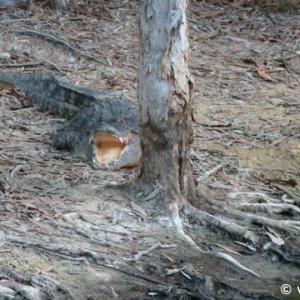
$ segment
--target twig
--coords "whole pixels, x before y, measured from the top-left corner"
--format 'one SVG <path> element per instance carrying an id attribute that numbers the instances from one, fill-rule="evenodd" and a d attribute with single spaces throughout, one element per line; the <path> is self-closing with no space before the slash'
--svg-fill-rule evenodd
<path id="1" fill-rule="evenodd" d="M 35 62 L 20 64 L 1 64 L 1 67 L 8 68 L 16 68 L 31 67 L 43 65 L 47 65 L 47 64 L 52 66 L 58 71 L 63 74 L 65 74 L 65 72 L 60 69 L 57 65 L 52 62 L 46 61 L 43 61 L 39 62 Z"/>
<path id="2" fill-rule="evenodd" d="M 177 247 L 177 245 L 176 244 L 170 245 L 164 245 L 160 243 L 158 243 L 145 250 L 141 251 L 140 251 L 135 255 L 131 258 L 130 259 L 124 258 L 126 260 L 134 261 L 138 261 L 141 257 L 142 256 L 149 253 L 150 252 L 156 249 L 167 249 Z"/>
<path id="3" fill-rule="evenodd" d="M 223 162 L 222 164 L 220 164 L 215 167 L 211 170 L 206 172 L 203 176 L 201 176 L 195 180 L 198 182 L 203 181 L 213 174 L 217 172 L 217 171 L 223 167 L 224 167 L 224 166 Z"/>
<path id="4" fill-rule="evenodd" d="M 36 35 L 44 38 L 44 39 L 53 41 L 57 43 L 61 43 L 62 44 L 68 48 L 81 55 L 88 58 L 100 63 L 104 65 L 108 65 L 104 61 L 96 58 L 77 49 L 76 48 L 65 41 L 62 40 L 50 34 L 47 34 L 43 33 L 33 30 L 14 30 L 11 32 L 15 33 L 27 35 Z"/>
<path id="5" fill-rule="evenodd" d="M 291 197 L 297 201 L 297 203 L 300 203 L 300 198 L 298 196 L 291 192 L 286 188 L 278 184 L 272 183 L 271 182 L 271 186 L 283 191 L 289 195 Z"/>
<path id="6" fill-rule="evenodd" d="M 120 272 L 127 275 L 131 276 L 148 281 L 153 283 L 170 286 L 173 286 L 173 284 L 166 282 L 160 281 L 153 279 L 147 277 L 136 273 L 133 273 L 129 271 L 118 268 L 112 266 L 99 263 L 93 263 L 95 264 L 112 270 Z"/>

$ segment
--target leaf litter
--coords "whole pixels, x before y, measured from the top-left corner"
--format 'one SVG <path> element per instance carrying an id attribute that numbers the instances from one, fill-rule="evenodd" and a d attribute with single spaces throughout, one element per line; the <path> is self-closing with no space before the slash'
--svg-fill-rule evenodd
<path id="1" fill-rule="evenodd" d="M 191 59 L 190 70 L 195 80 L 195 139 L 192 152 L 194 174 L 198 184 L 199 202 L 196 207 L 206 211 L 201 222 L 185 219 L 185 230 L 205 249 L 214 248 L 235 254 L 238 260 L 263 277 L 263 282 L 230 266 L 225 262 L 204 256 L 195 257 L 184 242 L 178 240 L 167 217 L 153 215 L 147 201 L 140 202 L 127 198 L 125 194 L 108 189 L 105 185 L 126 183 L 135 177 L 139 170 L 124 170 L 116 172 L 91 170 L 88 164 L 69 153 L 52 149 L 47 133 L 66 121 L 33 108 L 21 92 L 0 83 L 1 94 L 0 109 L 0 221 L 1 235 L 0 286 L 9 287 L 3 294 L 25 295 L 27 287 L 32 286 L 36 295 L 28 299 L 144 299 L 150 295 L 162 300 L 168 297 L 197 297 L 201 299 L 251 299 L 260 294 L 280 295 L 279 290 L 281 283 L 299 281 L 299 243 L 300 218 L 299 169 L 300 165 L 299 136 L 300 119 L 299 84 L 300 61 L 297 46 L 299 34 L 299 7 L 295 6 L 295 10 L 277 11 L 273 1 L 265 1 L 263 5 L 248 1 L 191 1 L 189 8 Z M 136 102 L 138 59 L 138 5 L 136 1 L 91 1 L 89 6 L 79 3 L 75 11 L 60 15 L 38 5 L 33 15 L 28 18 L 22 10 L 2 11 L 0 22 L 1 31 L 0 50 L 1 67 L 8 70 L 50 70 L 75 84 L 113 91 Z M 238 232 L 243 228 L 251 232 Z"/>

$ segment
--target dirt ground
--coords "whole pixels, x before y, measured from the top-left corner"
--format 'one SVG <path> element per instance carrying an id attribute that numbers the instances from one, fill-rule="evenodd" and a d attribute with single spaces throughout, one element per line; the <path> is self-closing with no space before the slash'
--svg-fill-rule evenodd
<path id="1" fill-rule="evenodd" d="M 2 89 L 0 109 L 0 299 L 218 299 L 300 299 L 300 237 L 300 191 L 299 187 L 300 147 L 300 53 L 299 44 L 300 22 L 298 6 L 280 7 L 271 1 L 261 6 L 250 5 L 243 1 L 225 1 L 192 1 L 189 6 L 191 60 L 190 69 L 195 81 L 195 139 L 192 151 L 194 173 L 198 186 L 199 202 L 195 204 L 200 210 L 207 211 L 217 222 L 213 224 L 206 219 L 200 222 L 188 216 L 184 221 L 184 229 L 202 249 L 227 253 L 261 277 L 256 277 L 228 262 L 214 256 L 197 252 L 178 236 L 170 220 L 163 212 L 153 215 L 143 195 L 131 196 L 122 190 L 107 185 L 117 186 L 134 179 L 139 169 L 128 169 L 115 172 L 91 170 L 90 166 L 71 153 L 56 150 L 51 147 L 47 133 L 67 121 L 40 111 L 35 107 L 22 107 L 23 97 Z M 0 71 L 49 70 L 75 84 L 113 91 L 133 101 L 137 100 L 138 41 L 138 1 L 90 1 L 88 7 L 80 3 L 67 14 L 57 14 L 38 1 L 31 17 L 22 9 L 9 10 L 2 8 L 0 20 Z M 238 235 L 230 229 L 230 224 L 239 224 L 254 236 Z M 284 284 L 290 285 L 293 291 L 288 295 L 288 285 L 281 289 Z"/>

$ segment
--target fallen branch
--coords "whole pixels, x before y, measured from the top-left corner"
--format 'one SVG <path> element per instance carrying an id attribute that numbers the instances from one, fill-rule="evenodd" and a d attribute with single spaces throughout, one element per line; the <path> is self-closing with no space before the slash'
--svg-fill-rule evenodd
<path id="1" fill-rule="evenodd" d="M 165 249 L 174 248 L 178 246 L 176 244 L 170 245 L 164 245 L 160 243 L 158 243 L 145 250 L 141 251 L 140 251 L 135 255 L 131 258 L 130 259 L 124 258 L 126 260 L 134 261 L 138 261 L 142 256 L 147 254 L 156 249 Z"/>
<path id="2" fill-rule="evenodd" d="M 50 34 L 47 34 L 43 33 L 33 30 L 14 30 L 11 32 L 26 35 L 36 35 L 40 37 L 42 37 L 46 40 L 55 41 L 53 42 L 59 43 L 63 45 L 77 53 L 83 56 L 93 60 L 100 63 L 104 65 L 108 65 L 104 61 L 96 58 L 77 49 L 76 48 L 65 41 L 61 39 Z"/>

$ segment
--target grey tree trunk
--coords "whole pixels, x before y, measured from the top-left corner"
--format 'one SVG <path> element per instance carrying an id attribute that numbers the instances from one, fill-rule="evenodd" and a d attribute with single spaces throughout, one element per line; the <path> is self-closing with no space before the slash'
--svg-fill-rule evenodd
<path id="1" fill-rule="evenodd" d="M 187 0 L 140 0 L 140 54 L 139 87 L 138 91 L 139 105 L 141 144 L 142 152 L 140 182 L 148 186 L 158 182 L 162 186 L 165 208 L 171 209 L 170 205 L 179 199 L 187 198 L 190 200 L 195 197 L 194 182 L 190 162 L 190 146 L 193 140 L 192 120 L 193 84 L 188 68 L 189 50 L 186 13 Z"/>
<path id="2" fill-rule="evenodd" d="M 52 8 L 57 10 L 64 11 L 69 10 L 70 8 L 70 0 L 52 0 L 52 6 L 53 6 Z"/>

